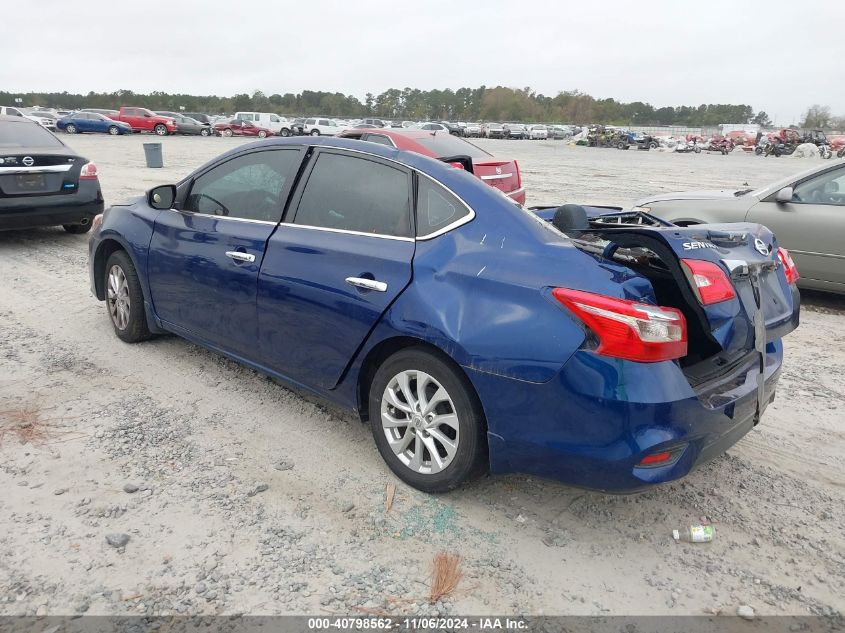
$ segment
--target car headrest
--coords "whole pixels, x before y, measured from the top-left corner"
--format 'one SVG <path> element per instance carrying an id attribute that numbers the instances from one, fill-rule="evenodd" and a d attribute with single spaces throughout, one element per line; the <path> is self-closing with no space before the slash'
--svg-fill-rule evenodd
<path id="1" fill-rule="evenodd" d="M 573 204 L 565 204 L 556 210 L 552 223 L 557 229 L 566 234 L 571 234 L 580 235 L 580 232 L 590 228 L 588 217 L 586 211 L 582 206 Z"/>

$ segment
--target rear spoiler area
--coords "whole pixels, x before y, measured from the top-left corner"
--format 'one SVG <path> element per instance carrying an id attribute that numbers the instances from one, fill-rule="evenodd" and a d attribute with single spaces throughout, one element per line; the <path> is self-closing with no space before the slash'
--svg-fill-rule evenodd
<path id="1" fill-rule="evenodd" d="M 440 157 L 439 160 L 453 166 L 462 168 L 470 174 L 474 174 L 473 161 L 471 157 L 467 155 L 453 155 L 455 156 Z"/>

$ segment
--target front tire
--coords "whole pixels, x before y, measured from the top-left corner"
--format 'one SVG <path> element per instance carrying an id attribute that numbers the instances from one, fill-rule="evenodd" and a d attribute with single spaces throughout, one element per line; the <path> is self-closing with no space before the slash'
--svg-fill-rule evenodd
<path id="1" fill-rule="evenodd" d="M 208 137 L 210 134 L 210 130 L 207 128 L 203 128 L 200 133 L 200 135 L 204 137 Z"/>
<path id="2" fill-rule="evenodd" d="M 232 137 L 233 135 L 233 131 L 230 129 L 228 128 L 223 131 L 223 136 L 228 137 Z"/>
<path id="3" fill-rule="evenodd" d="M 117 126 L 111 125 L 113 126 L 109 126 L 108 131 L 109 135 L 117 135 L 119 134 L 119 130 Z"/>
<path id="4" fill-rule="evenodd" d="M 77 127 L 73 124 L 68 124 L 65 129 L 66 133 L 69 134 L 74 134 L 78 133 L 78 131 Z"/>
<path id="5" fill-rule="evenodd" d="M 448 491 L 482 474 L 487 468 L 486 425 L 480 403 L 466 376 L 447 360 L 423 348 L 411 347 L 398 352 L 386 360 L 376 373 L 370 387 L 369 400 L 370 424 L 378 450 L 389 467 L 402 481 L 424 492 L 435 493 Z"/>
<path id="6" fill-rule="evenodd" d="M 121 250 L 113 253 L 107 260 L 104 275 L 104 286 L 106 294 L 106 309 L 113 326 L 116 335 L 126 343 L 137 343 L 150 337 L 145 314 L 143 293 L 134 265 L 126 252 Z"/>
<path id="7" fill-rule="evenodd" d="M 168 134 L 167 129 L 165 125 L 163 124 L 157 124 L 154 128 L 154 133 L 159 136 L 164 136 Z"/>
<path id="8" fill-rule="evenodd" d="M 262 139 L 266 138 L 267 134 L 264 130 L 260 130 L 258 133 L 258 137 Z"/>

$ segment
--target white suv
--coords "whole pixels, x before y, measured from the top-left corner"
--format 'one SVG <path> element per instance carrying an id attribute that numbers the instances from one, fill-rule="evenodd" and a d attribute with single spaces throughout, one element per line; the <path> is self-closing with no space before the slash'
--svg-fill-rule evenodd
<path id="1" fill-rule="evenodd" d="M 537 124 L 529 127 L 529 138 L 536 140 L 544 140 L 548 139 L 548 129 L 545 125 Z"/>
<path id="2" fill-rule="evenodd" d="M 346 128 L 333 119 L 323 118 L 309 118 L 304 121 L 303 129 L 304 134 L 308 134 L 314 136 L 327 135 L 332 136 L 338 134 Z"/>

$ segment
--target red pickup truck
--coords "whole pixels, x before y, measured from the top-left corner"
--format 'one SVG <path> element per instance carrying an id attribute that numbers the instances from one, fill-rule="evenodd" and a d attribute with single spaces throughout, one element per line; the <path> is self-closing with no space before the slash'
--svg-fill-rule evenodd
<path id="1" fill-rule="evenodd" d="M 175 133 L 177 128 L 175 121 L 172 117 L 158 115 L 145 108 L 135 107 L 121 107 L 118 114 L 111 117 L 112 118 L 126 123 L 130 125 L 133 132 L 152 132 L 160 136 Z"/>

